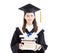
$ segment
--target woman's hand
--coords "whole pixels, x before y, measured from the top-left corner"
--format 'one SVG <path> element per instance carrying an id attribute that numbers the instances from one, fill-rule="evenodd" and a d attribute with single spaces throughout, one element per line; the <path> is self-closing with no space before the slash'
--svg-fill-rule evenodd
<path id="1" fill-rule="evenodd" d="M 42 48 L 40 44 L 36 44 L 36 46 L 34 50 L 35 51 L 40 50 Z"/>
<path id="2" fill-rule="evenodd" d="M 25 44 L 23 43 L 19 43 L 19 50 L 20 48 L 21 47 Z"/>

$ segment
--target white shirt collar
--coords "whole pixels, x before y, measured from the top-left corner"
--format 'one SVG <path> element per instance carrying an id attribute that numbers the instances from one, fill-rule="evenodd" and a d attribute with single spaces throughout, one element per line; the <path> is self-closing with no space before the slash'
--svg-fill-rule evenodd
<path id="1" fill-rule="evenodd" d="M 33 29 L 33 25 L 30 26 L 26 24 L 26 30 L 27 28 L 29 32 Z"/>

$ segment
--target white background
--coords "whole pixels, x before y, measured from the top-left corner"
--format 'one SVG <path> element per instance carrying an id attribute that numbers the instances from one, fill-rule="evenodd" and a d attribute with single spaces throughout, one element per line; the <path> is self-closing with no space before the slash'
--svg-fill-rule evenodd
<path id="1" fill-rule="evenodd" d="M 19 26 L 17 27 L 22 26 L 23 20 L 23 12 L 17 9 L 20 7 L 28 3 L 31 3 L 38 7 L 42 9 L 42 20 L 43 18 L 42 23 L 40 23 L 40 19 L 39 16 L 40 18 L 39 14 L 40 16 L 39 12 L 40 14 L 39 10 L 37 13 L 36 11 L 36 15 L 37 19 L 36 17 L 38 25 L 43 27 L 45 30 L 45 38 L 46 42 L 48 45 L 48 47 L 45 53 L 60 53 L 59 49 L 60 51 L 60 41 L 59 43 L 60 37 L 60 22 L 59 24 L 60 20 L 60 8 L 59 4 L 60 6 L 60 1 L 58 0 L 0 0 L 0 53 L 12 53 L 11 49 L 10 48 L 10 43 L 14 32 L 16 27 Z"/>

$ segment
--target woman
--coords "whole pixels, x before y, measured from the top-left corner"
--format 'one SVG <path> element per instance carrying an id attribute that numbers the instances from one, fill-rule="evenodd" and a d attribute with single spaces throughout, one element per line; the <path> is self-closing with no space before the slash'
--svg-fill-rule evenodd
<path id="1" fill-rule="evenodd" d="M 20 27 L 17 27 L 13 35 L 13 37 L 11 43 L 11 48 L 13 52 L 14 53 L 44 53 L 47 48 L 47 46 L 44 39 L 44 30 L 43 29 L 39 31 L 41 32 L 37 33 L 39 34 L 35 34 L 39 37 L 36 39 L 36 43 L 35 50 L 21 50 L 20 48 L 24 45 L 21 41 L 21 38 L 19 38 L 19 35 L 24 35 L 22 34 L 24 33 L 29 34 L 28 38 L 30 35 L 33 36 L 30 34 L 36 33 L 38 31 L 38 27 L 36 22 L 35 13 L 36 11 L 40 10 L 40 9 L 30 4 L 28 4 L 18 9 L 25 11 L 24 12 L 24 23 L 22 28 L 23 33 L 21 32 L 19 28 Z M 38 49 L 39 47 L 39 51 Z"/>

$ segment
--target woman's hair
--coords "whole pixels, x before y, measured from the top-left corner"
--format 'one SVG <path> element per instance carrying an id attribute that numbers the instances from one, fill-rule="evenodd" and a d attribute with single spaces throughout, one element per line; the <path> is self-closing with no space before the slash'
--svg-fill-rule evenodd
<path id="1" fill-rule="evenodd" d="M 38 28 L 37 23 L 35 18 L 34 17 L 33 24 L 33 31 L 36 32 L 37 32 Z M 27 23 L 25 19 L 24 18 L 23 22 L 24 20 L 22 29 L 25 34 L 26 30 L 26 23 Z M 24 16 L 25 18 L 26 13 L 25 11 Z M 35 13 L 34 14 L 35 16 Z"/>

